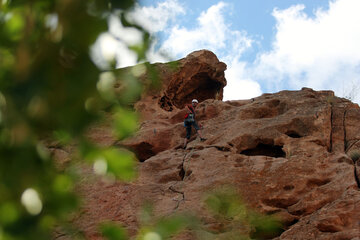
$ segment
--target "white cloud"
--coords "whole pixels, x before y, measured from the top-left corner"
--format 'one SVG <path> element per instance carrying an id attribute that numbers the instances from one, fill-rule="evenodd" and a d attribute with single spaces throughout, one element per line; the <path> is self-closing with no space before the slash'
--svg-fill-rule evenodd
<path id="1" fill-rule="evenodd" d="M 180 14 L 185 14 L 185 10 L 180 3 L 176 0 L 168 0 L 163 2 L 158 3 L 156 7 L 150 6 L 149 7 L 137 5 L 133 12 L 129 13 L 126 17 L 130 20 L 137 23 L 142 26 L 151 33 L 155 33 L 161 31 L 162 31 L 168 27 L 168 24 L 176 20 L 176 17 Z"/>
<path id="2" fill-rule="evenodd" d="M 230 64 L 225 76 L 228 80 L 228 84 L 224 89 L 224 100 L 230 100 L 249 99 L 261 95 L 261 89 L 259 84 L 251 79 L 245 77 L 249 74 L 246 73 L 246 64 L 243 62 L 235 61 Z"/>
<path id="3" fill-rule="evenodd" d="M 238 55 L 251 46 L 252 41 L 247 37 L 245 32 L 236 31 L 229 28 L 229 24 L 225 22 L 225 8 L 229 6 L 223 2 L 219 2 L 218 4 L 212 6 L 206 11 L 201 13 L 197 20 L 196 27 L 192 29 L 188 29 L 184 27 L 174 26 L 171 30 L 169 36 L 160 49 L 170 54 L 174 54 L 178 57 L 183 57 L 193 51 L 201 49 L 208 49 L 216 52 L 225 51 L 226 53 L 233 52 L 233 54 Z"/>
<path id="4" fill-rule="evenodd" d="M 344 84 L 344 80 L 348 82 L 358 82 L 360 78 L 360 28 L 356 27 L 360 20 L 360 16 L 358 13 L 360 9 L 360 1 L 356 0 L 338 0 L 336 1 L 331 1 L 328 10 L 317 10 L 314 17 L 310 18 L 304 11 L 305 5 L 296 5 L 284 10 L 274 9 L 273 14 L 277 22 L 275 40 L 273 43 L 273 49 L 269 52 L 259 55 L 253 70 L 253 76 L 257 79 L 261 79 L 266 87 L 266 90 L 275 91 L 288 88 L 299 88 L 304 86 L 311 87 L 315 89 L 330 89 L 335 90 L 336 94 L 343 95 Z"/>
<path id="5" fill-rule="evenodd" d="M 156 6 L 141 6 L 137 4 L 134 10 L 127 15 L 128 20 L 138 24 L 150 33 L 153 38 L 157 33 L 162 32 L 168 32 L 173 25 L 176 24 L 177 16 L 185 14 L 185 8 L 180 4 L 178 0 L 166 0 L 158 3 Z M 151 62 L 165 62 L 169 61 L 170 57 L 164 51 L 157 49 L 158 41 L 155 37 L 147 53 L 147 59 Z"/>
<path id="6" fill-rule="evenodd" d="M 206 12 L 202 12 L 200 16 L 197 20 L 198 25 L 197 28 L 191 29 L 190 30 L 184 27 L 175 26 L 171 30 L 170 36 L 164 43 L 162 46 L 162 49 L 167 51 L 178 56 L 181 55 L 186 55 L 191 52 L 195 50 L 199 50 L 201 48 L 210 48 L 217 49 L 225 47 L 226 33 L 227 28 L 222 17 L 222 11 L 225 6 L 225 3 L 221 2 L 209 8 Z"/>

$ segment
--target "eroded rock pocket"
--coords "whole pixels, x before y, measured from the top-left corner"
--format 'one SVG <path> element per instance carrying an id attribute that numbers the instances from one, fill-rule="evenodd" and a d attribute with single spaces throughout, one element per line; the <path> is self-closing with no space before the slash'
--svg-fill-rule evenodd
<path id="1" fill-rule="evenodd" d="M 269 144 L 260 143 L 254 148 L 252 148 L 241 151 L 240 154 L 243 154 L 249 156 L 267 156 L 277 158 L 284 158 L 286 157 L 286 153 L 282 150 L 282 146 L 280 146 Z"/>
<path id="2" fill-rule="evenodd" d="M 136 156 L 140 162 L 143 162 L 151 157 L 156 155 L 157 154 L 153 149 L 153 145 L 150 144 L 146 142 L 140 142 L 142 143 L 133 146 L 129 146 L 130 150 L 132 150 L 136 155 Z"/>
<path id="3" fill-rule="evenodd" d="M 287 131 L 285 134 L 290 137 L 293 138 L 301 138 L 302 136 L 298 133 L 295 131 L 289 130 L 291 131 Z"/>

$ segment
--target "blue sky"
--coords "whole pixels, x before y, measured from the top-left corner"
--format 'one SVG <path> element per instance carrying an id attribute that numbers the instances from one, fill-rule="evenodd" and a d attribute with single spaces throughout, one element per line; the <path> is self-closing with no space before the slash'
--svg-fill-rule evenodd
<path id="1" fill-rule="evenodd" d="M 269 50 L 271 46 L 271 40 L 273 39 L 275 32 L 274 25 L 277 23 L 272 15 L 274 8 L 285 9 L 297 4 L 305 4 L 304 12 L 310 16 L 313 16 L 315 10 L 320 8 L 324 9 L 328 9 L 329 4 L 329 0 L 307 0 L 303 1 L 295 0 L 229 0 L 224 2 L 230 6 L 226 9 L 226 21 L 231 24 L 233 29 L 245 30 L 250 35 L 261 42 L 261 44 L 257 50 Z M 194 27 L 194 23 L 200 14 L 221 1 L 215 0 L 200 0 L 196 1 L 190 0 L 183 0 L 178 2 L 186 9 L 186 14 L 177 17 L 178 24 L 190 29 Z M 140 2 L 141 6 L 150 7 L 166 1 L 160 0 L 142 0 Z M 253 60 L 256 54 L 255 50 L 248 52 L 246 57 L 249 57 L 249 60 Z M 159 32 L 158 37 L 163 39 L 167 37 L 165 32 Z"/>
<path id="2" fill-rule="evenodd" d="M 225 73 L 228 85 L 224 90 L 224 100 L 245 99 L 282 90 L 296 90 L 305 87 L 310 87 L 316 90 L 333 90 L 339 96 L 347 96 L 359 103 L 360 69 L 360 29 L 357 25 L 360 21 L 360 0 L 201 0 L 193 1 L 187 0 L 141 0 L 133 12 L 127 18 L 144 26 L 156 40 L 148 54 L 149 59 L 153 62 L 165 62 L 170 59 L 164 58 L 164 54 L 173 59 L 179 59 L 196 50 L 205 49 L 213 51 L 219 59 L 227 64 L 228 68 Z M 127 43 L 136 42 L 136 33 L 121 27 L 115 18 L 111 21 L 114 28 L 109 30 Z M 116 53 L 119 67 L 134 64 L 136 56 L 123 50 Z"/>

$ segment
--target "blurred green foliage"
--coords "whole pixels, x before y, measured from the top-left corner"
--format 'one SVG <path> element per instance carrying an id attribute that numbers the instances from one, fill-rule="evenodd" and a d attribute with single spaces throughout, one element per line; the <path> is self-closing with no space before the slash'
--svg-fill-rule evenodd
<path id="1" fill-rule="evenodd" d="M 149 34 L 140 27 L 126 21 L 124 16 L 134 5 L 134 0 L 26 0 L 1 0 L 0 5 L 0 239 L 51 239 L 53 228 L 69 221 L 69 214 L 77 208 L 79 202 L 74 192 L 76 176 L 69 171 L 57 169 L 54 165 L 51 150 L 47 147 L 55 142 L 58 148 L 68 144 L 76 147 L 81 158 L 90 160 L 94 165 L 95 172 L 105 175 L 111 175 L 124 180 L 129 180 L 135 177 L 135 158 L 133 154 L 123 149 L 103 148 L 90 144 L 86 137 L 85 132 L 89 125 L 104 118 L 104 111 L 111 112 L 114 116 L 114 130 L 119 139 L 127 137 L 137 129 L 137 115 L 128 107 L 137 99 L 142 90 L 138 81 L 139 75 L 114 76 L 114 63 L 109 63 L 110 68 L 105 72 L 97 67 L 90 56 L 90 49 L 101 33 L 108 32 L 108 16 L 118 16 L 125 26 L 137 29 L 143 33 L 143 43 L 128 47 L 137 53 L 139 61 L 145 60 L 145 54 L 150 42 Z M 116 95 L 113 85 L 119 78 L 126 86 L 126 95 Z"/>
<path id="2" fill-rule="evenodd" d="M 199 227 L 199 222 L 197 218 L 189 214 L 173 214 L 168 216 L 162 217 L 156 217 L 151 204 L 148 203 L 143 206 L 140 216 L 140 226 L 136 237 L 131 239 L 141 240 L 160 240 L 171 239 L 184 231 L 188 231 L 195 230 Z M 103 236 L 110 240 L 126 240 L 130 239 L 127 235 L 126 230 L 119 225 L 112 222 L 107 222 L 99 226 Z"/>
<path id="3" fill-rule="evenodd" d="M 216 232 L 212 237 L 208 236 L 208 239 L 222 239 L 226 240 L 237 239 L 271 239 L 279 236 L 283 230 L 280 220 L 272 216 L 261 214 L 253 210 L 244 203 L 240 195 L 231 187 L 223 187 L 212 192 L 205 200 L 205 202 L 208 208 L 221 227 Z"/>
<path id="4" fill-rule="evenodd" d="M 140 219 L 140 226 L 135 237 L 131 238 L 129 237 L 125 228 L 113 222 L 107 222 L 100 226 L 100 230 L 103 236 L 110 240 L 126 240 L 130 239 L 143 240 L 153 240 L 180 239 L 185 235 L 187 240 L 191 235 L 191 239 L 208 240 L 229 240 L 272 239 L 279 236 L 283 231 L 283 227 L 280 220 L 273 216 L 262 214 L 252 209 L 244 203 L 241 197 L 232 187 L 224 186 L 213 191 L 205 196 L 204 203 L 209 212 L 209 216 L 200 218 L 189 212 L 174 213 L 167 216 L 160 217 L 154 216 L 153 204 L 144 204 L 143 208 L 138 219 Z"/>
<path id="5" fill-rule="evenodd" d="M 110 240 L 125 240 L 129 239 L 129 238 L 125 229 L 120 226 L 115 224 L 116 223 L 109 222 L 105 222 L 100 226 L 100 230 L 103 236 Z"/>
<path id="6" fill-rule="evenodd" d="M 199 222 L 197 218 L 188 213 L 175 213 L 165 217 L 154 217 L 154 211 L 151 204 L 145 204 L 142 210 L 141 217 L 140 216 L 141 223 L 141 227 L 138 234 L 136 239 L 140 240 L 163 239 L 170 239 L 180 233 L 184 230 L 195 230 L 199 226 Z"/>

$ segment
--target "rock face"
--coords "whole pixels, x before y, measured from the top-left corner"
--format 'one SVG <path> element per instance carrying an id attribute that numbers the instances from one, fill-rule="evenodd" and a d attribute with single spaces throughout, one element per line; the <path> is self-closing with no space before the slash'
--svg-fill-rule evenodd
<path id="1" fill-rule="evenodd" d="M 209 51 L 203 51 L 197 51 L 190 54 L 185 58 L 178 61 L 175 66 L 176 70 L 169 76 L 167 78 L 161 77 L 163 79 L 162 84 L 163 90 L 160 95 L 160 99 L 158 101 L 160 105 L 164 110 L 171 111 L 175 108 L 182 108 L 193 99 L 195 98 L 201 101 L 208 99 L 217 99 L 221 100 L 223 96 L 223 87 L 227 84 L 223 73 L 226 69 L 226 65 L 218 60 L 215 54 Z M 159 72 L 165 72 L 163 68 L 159 67 L 163 70 Z"/>
<path id="2" fill-rule="evenodd" d="M 284 231 L 276 239 L 360 239 L 360 204 L 359 161 L 354 161 L 347 155 L 360 148 L 360 107 L 347 100 L 336 97 L 332 91 L 314 91 L 305 87 L 299 91 L 283 91 L 273 94 L 265 94 L 251 100 L 221 102 L 223 87 L 227 84 L 224 76 L 225 64 L 218 61 L 215 55 L 207 51 L 198 51 L 181 60 L 179 69 L 171 75 L 163 71 L 167 77 L 159 94 L 152 96 L 144 96 L 135 106 L 143 116 L 140 131 L 133 138 L 120 142 L 114 141 L 110 144 L 132 148 L 139 158 L 138 171 L 140 176 L 132 183 L 108 183 L 96 178 L 91 182 L 84 181 L 80 187 L 85 204 L 81 216 L 74 221 L 89 239 L 102 239 L 98 232 L 97 224 L 103 220 L 115 221 L 125 225 L 131 235 L 135 233 L 139 225 L 138 213 L 143 203 L 149 201 L 154 203 L 156 216 L 165 216 L 175 212 L 192 211 L 202 218 L 208 228 L 216 232 L 216 223 L 204 213 L 203 193 L 228 183 L 236 188 L 251 207 L 262 213 L 275 215 L 281 218 L 284 224 Z M 198 98 L 201 102 L 196 109 L 198 121 L 204 126 L 203 135 L 208 139 L 204 142 L 193 136 L 186 149 L 180 148 L 186 131 L 183 126 L 184 104 L 189 102 L 193 98 Z M 101 139 L 112 139 L 105 125 Z M 102 130 L 98 128 L 94 132 L 94 141 Z M 181 239 L 195 239 L 188 236 Z M 88 178 L 92 173 L 86 173 Z"/>

